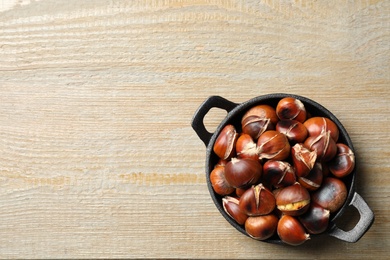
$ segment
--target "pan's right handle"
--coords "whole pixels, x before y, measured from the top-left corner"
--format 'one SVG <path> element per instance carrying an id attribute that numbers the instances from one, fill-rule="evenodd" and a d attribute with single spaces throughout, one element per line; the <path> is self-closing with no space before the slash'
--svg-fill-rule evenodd
<path id="1" fill-rule="evenodd" d="M 350 203 L 350 206 L 354 207 L 359 211 L 360 218 L 356 226 L 349 231 L 345 231 L 334 225 L 329 232 L 329 235 L 337 238 L 344 241 L 353 243 L 356 242 L 366 233 L 373 223 L 375 218 L 373 211 L 369 207 L 362 197 L 357 193 L 355 192 L 353 197 Z"/>
<path id="2" fill-rule="evenodd" d="M 205 116 L 210 110 L 212 108 L 220 108 L 225 110 L 229 112 L 237 106 L 237 104 L 219 96 L 211 96 L 203 102 L 195 113 L 193 117 L 191 126 L 197 134 L 198 136 L 204 143 L 207 146 L 213 134 L 208 131 L 205 126 L 203 121 Z"/>

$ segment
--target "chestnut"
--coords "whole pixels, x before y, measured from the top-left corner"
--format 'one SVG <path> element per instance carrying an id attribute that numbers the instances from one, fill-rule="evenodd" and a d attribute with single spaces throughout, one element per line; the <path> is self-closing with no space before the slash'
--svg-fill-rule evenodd
<path id="1" fill-rule="evenodd" d="M 293 143 L 303 143 L 306 139 L 308 135 L 307 129 L 306 128 L 301 122 L 294 120 L 282 120 L 277 123 L 276 127 L 276 131 L 285 134 L 289 141 Z"/>
<path id="2" fill-rule="evenodd" d="M 254 116 L 265 119 L 269 119 L 270 121 L 270 127 L 274 127 L 278 121 L 279 120 L 276 114 L 275 108 L 274 108 L 271 106 L 264 104 L 260 104 L 262 105 L 258 105 L 251 108 L 243 115 L 241 122 L 242 123 L 250 116 Z"/>
<path id="3" fill-rule="evenodd" d="M 337 152 L 335 158 L 328 163 L 328 166 L 331 173 L 335 176 L 339 178 L 345 177 L 346 176 L 350 174 L 353 170 L 355 166 L 355 157 L 353 152 L 347 145 L 340 143 L 336 144 L 337 148 Z"/>
<path id="4" fill-rule="evenodd" d="M 317 162 L 307 176 L 303 177 L 299 177 L 298 180 L 299 183 L 308 190 L 311 191 L 317 190 L 321 185 L 323 179 L 322 164 Z"/>
<path id="5" fill-rule="evenodd" d="M 284 160 L 289 156 L 290 152 L 290 145 L 286 136 L 285 135 L 274 130 L 270 130 L 265 132 L 258 138 L 257 145 L 257 151 L 259 155 L 259 159 L 263 159 Z"/>
<path id="6" fill-rule="evenodd" d="M 237 131 L 233 125 L 229 124 L 224 127 L 214 143 L 213 150 L 218 157 L 225 160 L 230 158 L 234 155 L 235 149 L 235 144 L 238 137 Z"/>
<path id="7" fill-rule="evenodd" d="M 277 193 L 276 198 L 276 205 L 278 209 L 286 215 L 295 216 L 301 215 L 306 212 L 310 205 L 310 195 L 308 191 L 297 182 L 290 186 L 283 188 Z"/>
<path id="8" fill-rule="evenodd" d="M 270 238 L 276 231 L 278 223 L 278 219 L 275 215 L 271 214 L 267 215 L 251 217 L 248 217 L 245 222 L 245 229 L 248 235 L 253 238 L 259 240 L 264 240 Z"/>
<path id="9" fill-rule="evenodd" d="M 346 200 L 347 196 L 347 190 L 344 182 L 339 179 L 331 177 L 327 177 L 329 178 L 325 178 L 320 188 L 312 194 L 312 201 L 322 207 L 328 210 L 333 213 L 340 209 Z"/>
<path id="10" fill-rule="evenodd" d="M 259 185 L 253 186 L 246 191 L 240 198 L 239 202 L 239 206 L 242 212 L 243 212 L 249 216 L 253 216 L 266 215 L 270 213 L 274 210 L 275 206 L 275 199 L 273 194 L 271 191 L 264 187 L 261 182 Z"/>
<path id="11" fill-rule="evenodd" d="M 276 107 L 276 113 L 278 117 L 282 120 L 286 119 L 299 121 L 301 123 L 305 121 L 307 115 L 305 107 L 303 103 L 299 100 L 295 98 L 291 97 L 286 97 L 281 99 L 278 103 Z"/>
<path id="12" fill-rule="evenodd" d="M 310 239 L 310 235 L 306 233 L 305 229 L 299 221 L 299 220 L 292 216 L 287 215 L 283 215 L 280 219 L 277 226 L 277 233 L 281 240 L 285 243 L 290 245 L 297 246 L 302 244 L 309 239 Z"/>
<path id="13" fill-rule="evenodd" d="M 236 198 L 230 196 L 226 196 L 222 199 L 222 203 L 224 211 L 233 219 L 238 223 L 238 224 L 243 225 L 248 217 L 247 215 L 240 210 L 239 205 L 239 200 Z"/>
<path id="14" fill-rule="evenodd" d="M 268 118 L 263 118 L 255 115 L 251 115 L 242 120 L 242 132 L 249 135 L 255 140 L 259 139 L 258 138 L 264 131 L 269 130 L 274 128 L 274 126 L 270 123 L 270 119 Z"/>
<path id="15" fill-rule="evenodd" d="M 258 160 L 257 147 L 251 136 L 247 134 L 241 134 L 238 138 L 236 142 L 236 153 L 238 158 L 247 158 L 255 160 Z"/>
<path id="16" fill-rule="evenodd" d="M 335 141 L 331 138 L 330 133 L 330 131 L 325 131 L 320 134 L 316 136 L 312 136 L 308 137 L 304 143 L 305 147 L 311 150 L 316 151 L 317 155 L 317 160 L 324 161 L 322 162 L 327 162 L 334 158 L 334 155 L 335 157 L 337 151 L 337 147 Z"/>
<path id="17" fill-rule="evenodd" d="M 322 233 L 328 228 L 330 215 L 330 211 L 323 208 L 313 203 L 312 204 L 308 210 L 304 215 L 298 217 L 298 218 L 301 223 L 310 234 L 318 234 Z"/>
<path id="18" fill-rule="evenodd" d="M 220 195 L 227 195 L 235 191 L 234 187 L 233 187 L 226 181 L 225 174 L 225 167 L 223 166 L 216 166 L 210 174 L 210 181 L 215 192 Z"/>
<path id="19" fill-rule="evenodd" d="M 243 159 L 233 158 L 225 165 L 225 177 L 227 181 L 232 187 L 236 188 L 240 188 L 247 187 L 251 185 L 256 183 L 260 179 L 262 172 L 262 167 L 260 163 L 256 160 L 245 158 Z"/>
<path id="20" fill-rule="evenodd" d="M 307 129 L 309 136 L 317 136 L 323 132 L 325 132 L 330 131 L 330 135 L 335 142 L 337 142 L 339 135 L 339 130 L 336 124 L 331 120 L 327 118 L 323 117 L 313 117 L 308 119 L 303 123 L 304 125 Z"/>
<path id="21" fill-rule="evenodd" d="M 293 164 L 295 168 L 295 172 L 298 177 L 304 177 L 309 174 L 309 173 L 312 169 L 313 168 L 317 158 L 317 154 L 316 151 L 312 151 L 304 147 L 302 143 L 297 143 L 292 147 L 291 151 Z"/>
<path id="22" fill-rule="evenodd" d="M 287 162 L 283 161 L 270 160 L 266 162 L 265 162 L 263 166 L 263 178 L 264 182 L 268 183 L 274 187 L 277 188 L 285 187 L 293 184 L 296 182 L 295 171 L 293 167 Z"/>

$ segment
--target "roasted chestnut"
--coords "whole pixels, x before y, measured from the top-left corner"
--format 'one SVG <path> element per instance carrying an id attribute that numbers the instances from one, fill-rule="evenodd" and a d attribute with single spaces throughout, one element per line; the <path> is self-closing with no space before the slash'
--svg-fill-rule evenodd
<path id="1" fill-rule="evenodd" d="M 213 147 L 213 150 L 218 157 L 225 160 L 231 158 L 234 154 L 236 141 L 238 137 L 237 131 L 233 125 L 226 125 L 222 130 L 221 132 L 217 138 Z"/>
<path id="2" fill-rule="evenodd" d="M 251 217 L 248 217 L 245 222 L 245 229 L 248 234 L 249 235 L 253 238 L 259 240 L 264 240 L 272 236 L 276 231 L 278 223 L 278 219 L 275 215 L 271 214 L 267 215 Z"/>
<path id="3" fill-rule="evenodd" d="M 255 116 L 259 118 L 265 119 L 269 119 L 270 121 L 270 125 L 274 128 L 279 119 L 278 118 L 276 114 L 275 108 L 272 108 L 274 107 L 268 105 L 262 104 L 263 105 L 258 105 L 251 108 L 244 114 L 241 120 L 241 123 L 251 116 Z"/>
<path id="4" fill-rule="evenodd" d="M 287 215 L 296 216 L 301 215 L 306 212 L 310 205 L 310 195 L 308 191 L 297 182 L 290 186 L 283 188 L 277 193 L 276 198 L 276 205 L 278 209 L 282 212 Z"/>
<path id="5" fill-rule="evenodd" d="M 333 160 L 331 160 L 328 164 L 330 172 L 335 176 L 339 178 L 342 178 L 348 175 L 353 171 L 355 164 L 355 157 L 353 151 L 346 145 L 341 143 L 337 143 L 337 151 L 336 155 Z"/>
<path id="6" fill-rule="evenodd" d="M 307 113 L 304 105 L 301 101 L 292 97 L 286 97 L 281 99 L 278 103 L 276 107 L 276 113 L 278 117 L 282 120 L 286 119 L 299 121 L 301 123 L 305 121 Z"/>
<path id="7" fill-rule="evenodd" d="M 330 131 L 325 131 L 316 136 L 312 136 L 308 137 L 304 143 L 304 146 L 309 149 L 313 151 L 316 151 L 317 155 L 317 160 L 325 162 L 327 162 L 332 159 L 333 159 L 336 154 L 337 150 L 337 147 L 335 141 L 331 138 L 330 133 Z"/>
<path id="8" fill-rule="evenodd" d="M 303 123 L 304 125 L 307 129 L 309 136 L 317 136 L 323 132 L 325 132 L 330 131 L 330 135 L 335 142 L 337 142 L 339 135 L 339 130 L 336 124 L 331 120 L 327 118 L 323 117 L 313 117 L 308 119 Z"/>
<path id="9" fill-rule="evenodd" d="M 256 143 L 255 143 L 250 135 L 246 134 L 241 134 L 238 138 L 236 144 L 236 153 L 238 158 L 249 158 L 254 160 L 258 160 L 257 147 Z"/>
<path id="10" fill-rule="evenodd" d="M 227 195 L 235 191 L 234 187 L 233 187 L 226 181 L 225 174 L 225 166 L 216 166 L 210 174 L 210 180 L 214 191 L 220 195 Z"/>
<path id="11" fill-rule="evenodd" d="M 242 132 L 249 135 L 255 140 L 257 140 L 260 135 L 267 130 L 273 129 L 274 125 L 271 123 L 270 118 L 262 118 L 258 116 L 254 115 L 251 115 L 242 120 Z"/>
<path id="12" fill-rule="evenodd" d="M 239 205 L 239 200 L 236 198 L 230 196 L 226 196 L 222 199 L 222 203 L 224 211 L 239 224 L 242 225 L 243 225 L 248 217 L 247 215 L 240 210 Z"/>
<path id="13" fill-rule="evenodd" d="M 293 146 L 291 150 L 292 157 L 294 168 L 295 166 L 295 172 L 298 177 L 304 177 L 309 174 L 309 173 L 312 169 L 313 168 L 317 158 L 317 154 L 316 151 L 312 151 L 304 147 L 303 144 L 299 143 Z"/>
<path id="14" fill-rule="evenodd" d="M 312 201 L 322 207 L 328 210 L 333 213 L 340 209 L 346 200 L 347 196 L 347 190 L 344 182 L 339 179 L 331 177 L 327 177 L 323 182 L 320 188 L 312 194 Z"/>
<path id="15" fill-rule="evenodd" d="M 260 163 L 256 160 L 245 158 L 243 159 L 233 158 L 225 165 L 225 177 L 227 181 L 232 187 L 236 188 L 240 188 L 247 187 L 256 183 L 260 179 L 262 171 L 262 167 Z"/>
<path id="16" fill-rule="evenodd" d="M 287 162 L 283 161 L 270 160 L 266 162 L 265 162 L 263 166 L 263 180 L 274 187 L 277 188 L 285 187 L 293 184 L 296 182 L 295 171 L 293 167 Z"/>
<path id="17" fill-rule="evenodd" d="M 246 191 L 240 198 L 239 202 L 239 206 L 242 212 L 243 212 L 249 216 L 253 216 L 266 215 L 270 213 L 274 210 L 275 206 L 275 199 L 273 193 L 266 188 L 260 183 L 259 185 L 253 186 Z"/>
<path id="18" fill-rule="evenodd" d="M 308 133 L 306 128 L 301 122 L 294 120 L 289 120 L 285 119 L 278 122 L 276 126 L 276 131 L 285 134 L 288 139 L 291 143 L 302 143 L 306 140 Z"/>
<path id="19" fill-rule="evenodd" d="M 310 234 L 319 234 L 325 231 L 328 227 L 330 215 L 330 211 L 323 208 L 313 203 L 312 203 L 310 207 L 306 213 L 298 217 L 298 218 L 301 223 Z"/>
<path id="20" fill-rule="evenodd" d="M 259 159 L 263 159 L 284 160 L 289 156 L 290 152 L 290 145 L 286 136 L 285 135 L 274 130 L 270 130 L 265 132 L 258 138 L 257 145 L 257 151 L 259 155 Z"/>
<path id="21" fill-rule="evenodd" d="M 305 229 L 299 221 L 299 220 L 292 216 L 287 215 L 283 215 L 280 219 L 277 226 L 277 233 L 282 241 L 287 244 L 295 246 L 297 246 L 302 244 L 309 239 L 310 239 L 310 235 L 306 233 Z"/>
<path id="22" fill-rule="evenodd" d="M 317 190 L 321 185 L 323 179 L 322 164 L 320 163 L 315 163 L 314 167 L 313 168 L 306 177 L 299 177 L 298 180 L 299 183 L 308 190 L 311 191 Z"/>

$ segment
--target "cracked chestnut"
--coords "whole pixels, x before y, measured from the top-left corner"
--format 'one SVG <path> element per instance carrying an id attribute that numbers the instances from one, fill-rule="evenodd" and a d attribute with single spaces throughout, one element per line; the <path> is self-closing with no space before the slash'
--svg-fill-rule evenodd
<path id="1" fill-rule="evenodd" d="M 301 122 L 301 123 L 305 121 L 307 115 L 305 107 L 303 103 L 299 100 L 295 98 L 291 97 L 286 97 L 281 99 L 278 103 L 276 107 L 276 113 L 278 117 L 282 120 L 286 119 L 291 120 L 295 120 Z"/>
<path id="2" fill-rule="evenodd" d="M 295 216 L 301 215 L 306 212 L 310 205 L 310 195 L 308 191 L 297 182 L 290 186 L 283 188 L 277 193 L 276 198 L 276 205 L 278 209 L 286 215 Z"/>
<path id="3" fill-rule="evenodd" d="M 259 185 L 253 186 L 246 191 L 240 198 L 239 202 L 239 206 L 242 212 L 246 213 L 249 216 L 253 216 L 266 215 L 270 213 L 274 210 L 275 206 L 275 200 L 274 196 L 272 192 L 266 188 L 260 183 Z"/>
<path id="4" fill-rule="evenodd" d="M 355 166 L 355 157 L 353 152 L 347 145 L 340 143 L 336 144 L 337 148 L 337 152 L 335 157 L 328 164 L 329 169 L 331 173 L 335 176 L 339 178 L 342 178 L 350 174 L 353 170 Z"/>
<path id="5" fill-rule="evenodd" d="M 225 166 L 225 177 L 227 181 L 232 187 L 237 188 L 244 188 L 254 184 L 260 179 L 262 172 L 262 167 L 260 163 L 256 160 L 246 158 L 240 159 L 236 158 L 232 158 Z"/>
<path id="6" fill-rule="evenodd" d="M 297 177 L 304 177 L 309 174 L 309 173 L 313 168 L 317 158 L 317 154 L 316 151 L 312 151 L 303 146 L 304 145 L 300 143 L 296 143 L 292 148 L 291 151 L 293 163 Z"/>
<path id="7" fill-rule="evenodd" d="M 239 205 L 239 200 L 236 198 L 230 196 L 226 196 L 222 199 L 222 203 L 224 211 L 233 219 L 238 223 L 238 224 L 243 225 L 248 217 L 247 215 L 240 210 Z"/>
<path id="8" fill-rule="evenodd" d="M 234 155 L 235 151 L 235 147 L 236 141 L 238 137 L 237 131 L 233 125 L 226 125 L 218 136 L 213 147 L 213 150 L 218 157 L 224 160 L 226 160 L 230 158 Z"/>
<path id="9" fill-rule="evenodd" d="M 257 152 L 259 155 L 259 159 L 265 159 L 282 160 L 287 159 L 290 153 L 290 145 L 286 136 L 285 135 L 274 130 L 270 130 L 265 132 L 258 138 L 257 145 Z"/>

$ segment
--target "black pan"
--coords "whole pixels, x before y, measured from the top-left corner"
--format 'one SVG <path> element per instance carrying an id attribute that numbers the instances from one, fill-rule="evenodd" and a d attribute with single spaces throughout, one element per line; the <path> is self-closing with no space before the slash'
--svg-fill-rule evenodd
<path id="1" fill-rule="evenodd" d="M 196 133 L 206 146 L 206 162 L 205 167 L 208 189 L 213 201 L 220 212 L 227 221 L 239 231 L 248 236 L 245 230 L 244 226 L 238 224 L 226 214 L 222 206 L 222 197 L 214 192 L 210 180 L 210 174 L 219 159 L 217 155 L 213 152 L 213 146 L 217 137 L 226 124 L 233 124 L 239 132 L 241 129 L 241 119 L 244 113 L 250 108 L 259 104 L 267 104 L 275 107 L 279 100 L 285 97 L 293 97 L 303 102 L 307 111 L 313 116 L 320 116 L 329 118 L 338 126 L 340 133 L 338 142 L 348 145 L 355 153 L 352 142 L 346 130 L 337 118 L 323 106 L 312 100 L 301 96 L 291 94 L 275 93 L 256 97 L 250 100 L 240 104 L 235 103 L 219 96 L 211 96 L 204 101 L 195 113 L 192 122 L 192 126 Z M 325 232 L 329 235 L 347 242 L 356 242 L 361 238 L 374 222 L 374 214 L 362 197 L 355 191 L 355 187 L 356 167 L 354 171 L 343 179 L 348 191 L 348 195 L 345 203 L 339 210 L 331 215 L 329 229 Z M 357 224 L 349 231 L 345 231 L 336 226 L 335 221 L 343 215 L 343 213 L 348 206 L 354 207 L 359 211 L 360 218 Z M 209 112 L 211 108 L 219 108 L 227 111 L 228 113 L 213 134 L 207 131 L 203 121 L 205 115 Z M 277 235 L 263 241 L 272 243 L 281 244 L 282 242 Z"/>

